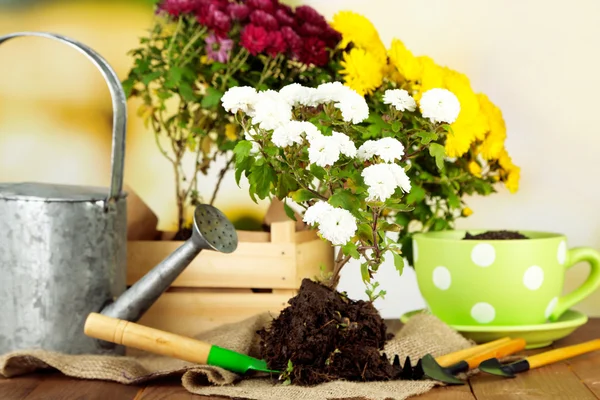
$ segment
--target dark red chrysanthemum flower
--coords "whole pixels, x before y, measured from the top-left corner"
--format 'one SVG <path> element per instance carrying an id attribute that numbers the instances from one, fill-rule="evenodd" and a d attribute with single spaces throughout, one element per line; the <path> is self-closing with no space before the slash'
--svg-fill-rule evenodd
<path id="1" fill-rule="evenodd" d="M 263 10 L 267 12 L 271 12 L 275 9 L 274 4 L 272 0 L 247 0 L 246 2 L 247 6 L 251 8 L 252 9 L 258 9 Z"/>
<path id="2" fill-rule="evenodd" d="M 267 30 L 271 31 L 275 31 L 279 29 L 279 24 L 275 18 L 270 14 L 262 10 L 257 9 L 250 13 L 250 20 L 252 24 L 263 27 Z"/>
<path id="3" fill-rule="evenodd" d="M 226 13 L 226 9 L 218 1 L 212 0 L 210 2 L 206 2 L 203 6 L 198 9 L 196 16 L 199 23 L 213 30 L 218 35 L 222 37 L 228 33 L 231 26 L 231 17 Z"/>
<path id="4" fill-rule="evenodd" d="M 317 66 L 322 66 L 328 63 L 328 55 L 325 42 L 316 37 L 311 37 L 303 39 L 303 46 L 299 56 L 300 61 L 306 64 L 313 64 Z"/>
<path id="5" fill-rule="evenodd" d="M 178 16 L 182 14 L 193 13 L 197 8 L 198 4 L 198 0 L 162 0 L 157 6 L 157 12 L 163 11 L 173 16 Z"/>
<path id="6" fill-rule="evenodd" d="M 321 37 L 326 43 L 329 48 L 335 48 L 341 40 L 342 36 L 339 32 L 334 29 L 329 25 L 328 24 L 326 28 L 325 28 Z"/>
<path id="7" fill-rule="evenodd" d="M 250 24 L 248 24 L 241 33 L 241 42 L 242 46 L 248 50 L 250 54 L 255 55 L 261 52 L 266 48 L 269 43 L 268 38 L 268 33 L 263 27 Z"/>
<path id="8" fill-rule="evenodd" d="M 298 25 L 302 25 L 304 23 L 308 23 L 316 26 L 323 27 L 328 26 L 327 22 L 324 17 L 320 14 L 313 8 L 307 5 L 303 5 L 296 8 L 295 12 Z"/>
<path id="9" fill-rule="evenodd" d="M 317 26 L 306 22 L 298 26 L 297 31 L 301 36 L 309 37 L 312 36 L 317 36 L 317 37 L 321 36 L 324 31 L 323 27 Z"/>
<path id="10" fill-rule="evenodd" d="M 294 58 L 298 58 L 303 48 L 303 43 L 301 38 L 292 28 L 288 26 L 281 27 L 281 33 L 284 39 Z"/>
<path id="11" fill-rule="evenodd" d="M 280 25 L 285 26 L 293 26 L 295 22 L 295 20 L 293 16 L 293 13 L 289 12 L 284 8 L 280 7 L 282 8 L 277 9 L 274 15 Z"/>
<path id="12" fill-rule="evenodd" d="M 244 4 L 232 3 L 230 3 L 227 8 L 227 10 L 229 14 L 232 19 L 241 21 L 245 20 L 248 16 L 250 12 L 250 10 L 248 6 Z"/>
<path id="13" fill-rule="evenodd" d="M 286 41 L 284 39 L 283 34 L 279 31 L 272 31 L 268 33 L 268 45 L 266 51 L 270 56 L 274 57 L 277 55 L 286 51 L 287 47 Z"/>

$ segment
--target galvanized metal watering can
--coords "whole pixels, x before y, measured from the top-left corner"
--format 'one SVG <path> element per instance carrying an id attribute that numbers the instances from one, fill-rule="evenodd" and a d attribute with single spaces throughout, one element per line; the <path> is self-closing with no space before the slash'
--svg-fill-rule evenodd
<path id="1" fill-rule="evenodd" d="M 14 183 L 0 184 L 0 355 L 15 350 L 37 348 L 73 354 L 122 354 L 125 348 L 86 336 L 82 330 L 89 313 L 96 312 L 112 317 L 136 322 L 201 251 L 206 249 L 229 253 L 235 250 L 238 242 L 235 228 L 219 210 L 207 205 L 199 205 L 195 211 L 192 237 L 135 284 L 126 291 L 126 193 L 122 192 L 126 126 L 126 97 L 116 73 L 100 55 L 85 45 L 66 37 L 46 32 L 19 32 L 0 37 L 0 44 L 10 39 L 25 36 L 34 36 L 56 40 L 71 46 L 86 55 L 101 72 L 109 86 L 113 106 L 112 159 L 110 187 L 105 188 L 34 183 Z"/>

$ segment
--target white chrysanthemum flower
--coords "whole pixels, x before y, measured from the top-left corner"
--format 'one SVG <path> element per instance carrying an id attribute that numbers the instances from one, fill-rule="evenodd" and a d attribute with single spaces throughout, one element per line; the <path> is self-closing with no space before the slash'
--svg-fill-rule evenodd
<path id="1" fill-rule="evenodd" d="M 241 111 L 247 114 L 252 114 L 254 105 L 257 99 L 257 92 L 254 88 L 247 86 L 237 86 L 229 89 L 224 93 L 221 99 L 222 104 L 225 110 L 234 114 Z"/>
<path id="2" fill-rule="evenodd" d="M 323 103 L 339 101 L 344 95 L 348 93 L 349 88 L 345 86 L 339 81 L 333 82 L 327 82 L 322 84 L 317 87 L 314 96 L 313 100 L 318 103 Z"/>
<path id="3" fill-rule="evenodd" d="M 277 147 L 284 148 L 296 144 L 301 144 L 303 141 L 303 135 L 307 130 L 313 133 L 313 128 L 318 131 L 316 127 L 311 122 L 297 121 L 290 121 L 275 129 L 272 135 L 272 141 Z"/>
<path id="4" fill-rule="evenodd" d="M 377 155 L 385 162 L 392 162 L 396 160 L 396 159 L 400 160 L 404 154 L 404 147 L 402 143 L 396 139 L 391 137 L 386 137 L 380 139 L 376 141 L 375 146 L 376 146 L 375 153 Z"/>
<path id="5" fill-rule="evenodd" d="M 355 217 L 347 210 L 340 208 L 334 208 L 321 215 L 319 222 L 319 232 L 322 237 L 330 241 L 334 245 L 345 245 L 355 234 L 357 230 L 357 222 Z"/>
<path id="6" fill-rule="evenodd" d="M 430 119 L 431 122 L 436 123 L 445 122 L 451 124 L 457 119 L 461 109 L 459 100 L 453 93 L 445 89 L 435 88 L 424 92 L 420 100 L 420 107 L 423 117 Z"/>
<path id="7" fill-rule="evenodd" d="M 350 91 L 344 94 L 334 106 L 341 111 L 343 120 L 346 122 L 351 122 L 354 124 L 360 123 L 369 117 L 369 108 L 364 98 L 354 91 L 350 89 Z"/>
<path id="8" fill-rule="evenodd" d="M 298 105 L 312 106 L 316 105 L 315 102 L 315 98 L 317 90 L 315 88 L 305 87 L 298 83 L 293 83 L 285 86 L 278 91 L 288 103 L 293 106 Z"/>
<path id="9" fill-rule="evenodd" d="M 357 157 L 362 161 L 368 160 L 374 156 L 377 147 L 376 145 L 376 141 L 372 140 L 368 140 L 362 144 L 358 149 L 357 153 Z"/>
<path id="10" fill-rule="evenodd" d="M 303 221 L 309 225 L 314 225 L 320 223 L 323 216 L 333 210 L 333 206 L 326 202 L 322 201 L 318 201 L 313 205 L 307 208 L 305 212 L 304 211 Z"/>
<path id="11" fill-rule="evenodd" d="M 395 164 L 388 164 L 391 172 L 395 179 L 397 186 L 399 187 L 406 193 L 410 192 L 411 188 L 411 184 L 410 179 L 403 168 L 399 165 Z"/>
<path id="12" fill-rule="evenodd" d="M 309 159 L 310 163 L 323 167 L 334 164 L 340 158 L 340 147 L 333 136 L 315 135 L 310 141 L 310 145 L 308 151 Z"/>
<path id="13" fill-rule="evenodd" d="M 384 201 L 392 196 L 397 186 L 397 181 L 392 171 L 389 167 L 390 164 L 383 163 L 381 164 L 376 164 L 369 166 L 363 170 L 361 174 L 365 183 L 368 187 L 368 201 L 376 200 L 380 201 Z"/>
<path id="14" fill-rule="evenodd" d="M 414 99 L 406 90 L 402 89 L 391 89 L 385 91 L 383 98 L 383 102 L 386 104 L 391 105 L 399 111 L 415 111 L 416 107 L 416 103 Z"/>
<path id="15" fill-rule="evenodd" d="M 363 143 L 359 148 L 357 154 L 359 158 L 363 161 L 367 160 L 376 155 L 386 162 L 392 162 L 396 160 L 400 160 L 404 154 L 404 147 L 402 143 L 394 138 L 386 137 L 376 140 L 369 140 Z"/>
<path id="16" fill-rule="evenodd" d="M 292 116 L 292 111 L 291 106 L 279 93 L 272 90 L 269 90 L 258 93 L 256 102 L 254 106 L 253 124 L 258 124 L 261 129 L 272 130 L 290 121 Z"/>
<path id="17" fill-rule="evenodd" d="M 355 157 L 357 153 L 356 147 L 354 143 L 348 136 L 344 134 L 339 132 L 333 131 L 332 136 L 335 141 L 339 147 L 341 153 L 348 157 Z"/>

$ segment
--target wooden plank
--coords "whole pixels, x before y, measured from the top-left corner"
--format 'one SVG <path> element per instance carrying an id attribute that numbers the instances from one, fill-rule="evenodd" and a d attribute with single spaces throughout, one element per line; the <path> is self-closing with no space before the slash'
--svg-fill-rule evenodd
<path id="1" fill-rule="evenodd" d="M 476 398 L 473 394 L 469 385 L 468 384 L 463 386 L 453 386 L 437 387 L 426 393 L 425 394 L 414 397 L 415 400 L 476 400 Z"/>
<path id="2" fill-rule="evenodd" d="M 43 375 L 26 375 L 13 378 L 4 378 L 0 376 L 0 399 L 9 400 L 19 400 L 23 399 L 37 387 L 42 381 Z"/>
<path id="3" fill-rule="evenodd" d="M 276 222 L 271 225 L 271 243 L 295 243 L 295 221 L 287 221 L 285 222 Z"/>
<path id="4" fill-rule="evenodd" d="M 308 230 L 303 230 L 295 232 L 295 241 L 297 244 L 317 240 L 321 240 L 314 229 L 306 229 Z"/>
<path id="5" fill-rule="evenodd" d="M 329 272 L 333 270 L 334 260 L 334 249 L 330 243 L 319 239 L 313 241 L 302 243 L 297 245 L 297 267 L 295 281 L 296 287 L 300 287 L 303 278 L 309 278 L 313 279 L 320 276 L 321 271 L 319 266 L 324 265 L 325 267 L 325 271 Z"/>
<path id="6" fill-rule="evenodd" d="M 165 292 L 140 320 L 140 324 L 186 336 L 192 336 L 226 323 L 236 322 L 263 312 L 277 312 L 287 305 L 287 301 L 290 297 L 290 292 L 276 293 L 253 293 L 249 291 L 245 293 L 235 292 L 230 294 L 226 291 L 214 292 L 187 292 Z"/>
<path id="7" fill-rule="evenodd" d="M 201 252 L 175 281 L 172 286 L 177 287 L 221 287 L 244 288 L 271 288 L 294 289 L 296 282 L 296 245 L 292 243 L 253 243 L 241 242 L 235 252 L 228 254 L 206 251 Z M 127 284 L 131 285 L 138 280 L 147 272 L 178 248 L 181 243 L 170 241 L 132 241 L 127 243 L 127 264 L 128 268 L 127 277 Z"/>
<path id="8" fill-rule="evenodd" d="M 22 400 L 71 400 L 75 399 L 96 400 L 116 399 L 123 400 L 133 400 L 141 387 L 125 385 L 114 382 L 95 380 L 74 379 L 58 374 L 45 375 L 42 382 Z"/>
<path id="9" fill-rule="evenodd" d="M 591 353 L 579 356 L 565 361 L 572 371 L 587 387 L 599 400 L 600 398 L 600 351 L 596 351 Z M 591 319 L 585 326 L 578 329 L 573 334 L 562 340 L 555 343 L 553 347 L 558 348 L 566 346 L 573 345 L 595 339 L 600 338 L 600 319 Z"/>
<path id="10" fill-rule="evenodd" d="M 471 380 L 472 388 L 477 400 L 505 400 L 550 399 L 573 400 L 596 400 L 596 398 L 589 390 L 569 368 L 566 364 L 560 363 L 519 374 L 515 379 L 505 378 L 481 374 Z"/>

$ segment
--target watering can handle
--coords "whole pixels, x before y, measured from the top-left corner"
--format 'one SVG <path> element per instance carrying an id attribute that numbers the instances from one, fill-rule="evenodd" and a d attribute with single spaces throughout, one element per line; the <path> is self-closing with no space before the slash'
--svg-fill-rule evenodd
<path id="1" fill-rule="evenodd" d="M 127 114 L 126 97 L 119 79 L 115 72 L 105 59 L 93 50 L 85 45 L 74 40 L 61 35 L 45 32 L 14 32 L 0 37 L 0 44 L 15 37 L 34 36 L 52 39 L 70 45 L 88 57 L 100 71 L 108 85 L 112 99 L 113 117 L 112 145 L 111 164 L 111 177 L 108 201 L 115 200 L 120 195 L 123 184 L 124 157 L 125 149 L 125 139 L 127 119 Z"/>

